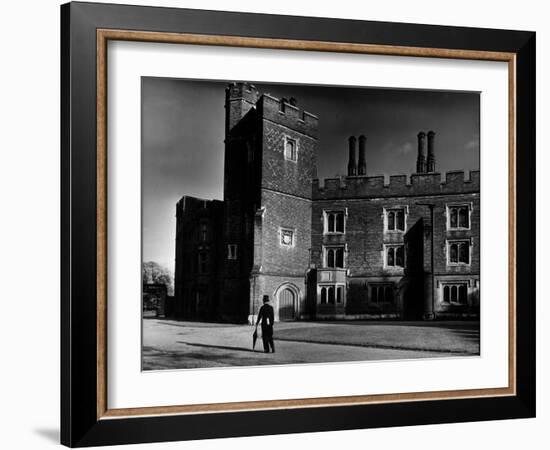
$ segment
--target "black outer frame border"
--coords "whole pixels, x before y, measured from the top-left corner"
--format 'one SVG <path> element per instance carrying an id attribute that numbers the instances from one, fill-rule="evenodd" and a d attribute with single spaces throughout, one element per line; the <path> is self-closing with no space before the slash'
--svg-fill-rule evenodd
<path id="1" fill-rule="evenodd" d="M 534 417 L 535 411 L 535 83 L 535 33 L 531 32 L 303 17 L 89 3 L 77 3 L 61 5 L 61 440 L 62 444 L 73 447 L 338 430 Z M 97 420 L 96 271 L 96 32 L 98 28 L 225 35 L 421 47 L 510 52 L 517 54 L 516 101 L 516 184 L 517 200 L 516 209 L 517 323 L 516 396 L 287 409 L 239 412 L 123 418 Z"/>

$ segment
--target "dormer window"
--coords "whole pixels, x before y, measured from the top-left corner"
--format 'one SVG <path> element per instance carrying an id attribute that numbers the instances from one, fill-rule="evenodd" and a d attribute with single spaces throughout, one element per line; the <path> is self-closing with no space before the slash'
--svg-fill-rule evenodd
<path id="1" fill-rule="evenodd" d="M 284 146 L 284 159 L 290 161 L 297 162 L 297 140 L 287 136 L 285 137 Z"/>

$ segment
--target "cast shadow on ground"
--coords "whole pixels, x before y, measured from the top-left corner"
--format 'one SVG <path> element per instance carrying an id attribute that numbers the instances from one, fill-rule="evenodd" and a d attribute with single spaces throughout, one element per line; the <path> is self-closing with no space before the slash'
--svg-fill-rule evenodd
<path id="1" fill-rule="evenodd" d="M 192 346 L 198 347 L 213 348 L 225 350 L 239 351 L 252 352 L 252 353 L 256 352 L 254 349 L 250 348 L 225 346 L 208 344 L 194 343 L 182 341 L 176 341 L 177 343 Z"/>

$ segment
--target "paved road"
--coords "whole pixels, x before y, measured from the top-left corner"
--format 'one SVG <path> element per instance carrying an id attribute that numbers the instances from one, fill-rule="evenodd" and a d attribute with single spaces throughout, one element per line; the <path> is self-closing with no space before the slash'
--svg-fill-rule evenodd
<path id="1" fill-rule="evenodd" d="M 309 322 L 295 322 L 277 323 L 275 329 L 275 341 L 276 353 L 264 354 L 260 337 L 252 350 L 252 335 L 254 328 L 249 325 L 220 324 L 176 321 L 160 319 L 144 319 L 143 324 L 143 370 L 216 367 L 353 361 L 405 359 L 475 355 L 479 353 L 479 324 L 474 322 L 409 323 L 399 322 L 351 322 L 347 323 Z"/>

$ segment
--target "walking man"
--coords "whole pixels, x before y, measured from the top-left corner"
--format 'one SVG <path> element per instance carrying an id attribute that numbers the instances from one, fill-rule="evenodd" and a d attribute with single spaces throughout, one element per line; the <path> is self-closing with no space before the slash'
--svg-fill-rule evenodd
<path id="1" fill-rule="evenodd" d="M 259 311 L 256 324 L 256 330 L 261 321 L 262 337 L 263 345 L 265 353 L 269 353 L 271 347 L 272 352 L 275 353 L 273 338 L 273 334 L 274 312 L 273 307 L 269 303 L 269 296 L 264 294 L 263 299 L 263 304 Z"/>

